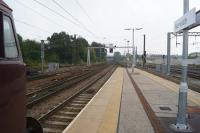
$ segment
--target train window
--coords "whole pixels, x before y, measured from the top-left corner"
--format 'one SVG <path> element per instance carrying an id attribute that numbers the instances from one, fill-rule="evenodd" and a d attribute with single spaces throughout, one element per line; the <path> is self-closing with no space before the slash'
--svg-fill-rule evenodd
<path id="1" fill-rule="evenodd" d="M 16 44 L 14 33 L 12 23 L 10 18 L 6 16 L 3 16 L 3 22 L 4 38 L 4 48 L 5 52 L 4 50 L 5 56 L 7 58 L 14 58 L 18 57 L 17 45 Z"/>

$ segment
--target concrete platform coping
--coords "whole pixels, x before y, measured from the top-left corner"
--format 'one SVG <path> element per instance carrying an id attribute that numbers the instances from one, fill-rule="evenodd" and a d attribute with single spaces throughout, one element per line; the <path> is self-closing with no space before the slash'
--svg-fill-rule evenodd
<path id="1" fill-rule="evenodd" d="M 117 131 L 117 127 L 119 114 L 120 106 L 121 96 L 123 81 L 124 69 L 122 68 L 117 68 L 116 70 L 106 83 L 103 86 L 100 90 L 79 114 L 63 132 L 64 133 L 116 133 Z"/>

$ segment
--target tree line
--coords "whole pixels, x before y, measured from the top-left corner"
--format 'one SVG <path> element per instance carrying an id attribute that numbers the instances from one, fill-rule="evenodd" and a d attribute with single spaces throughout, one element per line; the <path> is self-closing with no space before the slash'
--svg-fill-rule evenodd
<path id="1" fill-rule="evenodd" d="M 64 32 L 59 32 L 61 33 L 54 33 L 49 37 L 46 38 L 44 50 L 45 52 L 45 61 L 46 63 L 51 62 L 57 62 L 63 64 L 74 64 L 72 65 L 81 64 L 85 64 L 87 61 L 87 47 L 89 46 L 102 47 L 104 46 L 104 44 L 93 42 L 90 45 L 87 40 L 82 37 L 77 37 L 74 35 L 70 35 Z M 38 42 L 34 40 L 26 39 L 25 41 L 18 33 L 18 38 L 20 45 L 22 53 L 23 58 L 25 63 L 30 66 L 37 66 L 40 64 L 41 60 L 41 42 Z M 91 61 L 94 62 L 101 62 L 106 60 L 106 57 L 107 53 L 106 49 L 102 48 L 101 50 L 99 49 L 92 49 L 90 52 Z"/>

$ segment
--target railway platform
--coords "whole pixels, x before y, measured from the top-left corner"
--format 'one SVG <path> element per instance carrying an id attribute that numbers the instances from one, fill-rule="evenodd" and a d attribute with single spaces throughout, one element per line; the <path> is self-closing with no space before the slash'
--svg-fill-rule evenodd
<path id="1" fill-rule="evenodd" d="M 116 70 L 106 83 L 105 83 L 99 91 L 70 124 L 62 133 L 74 133 L 78 132 L 85 133 L 148 133 L 175 133 L 169 126 L 176 123 L 176 118 L 178 107 L 178 91 L 179 85 L 175 83 L 159 77 L 144 71 L 138 69 L 134 69 L 134 73 L 131 75 L 131 69 L 117 68 Z M 200 94 L 196 92 L 189 89 L 188 92 L 188 121 L 192 128 L 194 133 L 199 133 L 200 131 L 199 127 L 200 121 Z"/>

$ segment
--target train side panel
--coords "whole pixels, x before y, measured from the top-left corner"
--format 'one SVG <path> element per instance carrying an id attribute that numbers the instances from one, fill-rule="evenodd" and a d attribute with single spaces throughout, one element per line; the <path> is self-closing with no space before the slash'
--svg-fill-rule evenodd
<path id="1" fill-rule="evenodd" d="M 23 62 L 17 37 L 14 25 L 12 14 L 12 10 L 2 1 L 0 1 L 0 56 L 0 132 L 3 133 L 25 133 L 26 127 L 26 105 L 25 84 L 25 66 Z"/>
<path id="2" fill-rule="evenodd" d="M 24 77 L 25 73 L 25 68 L 23 65 L 15 64 L 0 64 L 0 75 L 1 73 L 0 80 L 0 119 L 0 132 L 5 133 L 22 133 L 25 131 L 26 123 L 26 106 L 25 108 L 26 103 L 25 90 L 25 86 L 24 81 L 25 81 Z"/>

